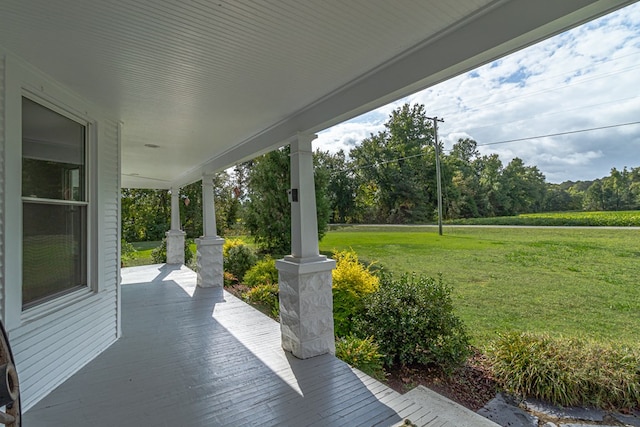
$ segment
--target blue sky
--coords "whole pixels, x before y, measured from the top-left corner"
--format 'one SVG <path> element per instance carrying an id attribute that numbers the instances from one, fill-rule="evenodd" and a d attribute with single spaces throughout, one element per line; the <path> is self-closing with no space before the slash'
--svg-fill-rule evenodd
<path id="1" fill-rule="evenodd" d="M 627 123 L 640 122 L 640 2 L 489 64 L 319 133 L 313 147 L 335 152 L 342 148 L 347 152 L 365 138 L 382 130 L 391 111 L 407 102 L 424 104 L 428 115 L 442 117 L 446 122 L 439 124 L 439 136 L 448 150 L 460 138 L 468 137 L 477 141 L 482 154 L 497 153 L 505 165 L 514 157 L 520 157 L 528 165 L 536 165 L 545 175 L 548 182 L 561 182 L 567 180 L 589 180 L 608 175 L 611 168 L 640 167 L 640 124 L 614 126 Z M 510 140 L 597 128 L 613 126 L 605 129 L 503 143 Z"/>

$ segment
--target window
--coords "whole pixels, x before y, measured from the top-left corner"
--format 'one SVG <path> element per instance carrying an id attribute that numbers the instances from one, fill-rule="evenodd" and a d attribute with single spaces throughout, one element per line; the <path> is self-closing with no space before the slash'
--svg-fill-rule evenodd
<path id="1" fill-rule="evenodd" d="M 63 294 L 87 285 L 87 221 L 88 209 L 86 185 L 86 142 L 87 126 L 51 110 L 27 98 L 22 98 L 22 174 L 23 234 L 23 266 L 22 304 L 25 309 Z"/>

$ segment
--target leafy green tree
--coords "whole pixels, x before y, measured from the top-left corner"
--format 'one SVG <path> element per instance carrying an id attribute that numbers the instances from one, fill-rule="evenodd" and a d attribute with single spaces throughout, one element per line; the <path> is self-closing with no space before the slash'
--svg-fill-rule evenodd
<path id="1" fill-rule="evenodd" d="M 504 169 L 502 175 L 502 189 L 504 193 L 506 202 L 504 206 L 504 214 L 513 215 L 520 213 L 540 211 L 542 206 L 546 190 L 545 179 L 544 175 L 540 172 L 536 166 L 526 166 L 520 158 L 516 157 Z"/>
<path id="2" fill-rule="evenodd" d="M 479 175 L 479 183 L 480 191 L 478 199 L 478 208 L 480 216 L 485 217 L 495 216 L 503 214 L 506 197 L 503 191 L 501 178 L 503 166 L 497 154 L 485 155 L 478 159 L 474 162 Z"/>
<path id="3" fill-rule="evenodd" d="M 605 203 L 604 202 L 604 194 L 602 185 L 600 180 L 596 180 L 585 190 L 583 205 L 585 210 L 590 211 L 595 211 L 604 210 Z"/>
<path id="4" fill-rule="evenodd" d="M 480 202 L 479 197 L 481 193 L 480 186 L 480 173 L 477 161 L 479 157 L 479 153 L 477 149 L 477 143 L 473 140 L 467 138 L 460 139 L 454 145 L 450 153 L 444 160 L 452 174 L 451 181 L 451 185 L 447 192 L 448 196 L 447 212 L 449 218 L 467 218 L 480 216 L 479 208 L 478 206 Z"/>
<path id="5" fill-rule="evenodd" d="M 290 186 L 289 146 L 272 151 L 253 160 L 247 178 L 247 202 L 245 208 L 245 225 L 260 248 L 270 253 L 283 254 L 290 252 L 291 231 L 290 226 L 290 208 L 287 196 L 287 190 Z"/>
<path id="6" fill-rule="evenodd" d="M 167 190 L 137 189 L 125 189 L 121 190 L 121 214 L 122 236 L 128 242 L 161 240 L 165 237 L 165 233 L 170 227 L 170 198 Z"/>
<path id="7" fill-rule="evenodd" d="M 558 184 L 548 184 L 543 204 L 543 211 L 552 212 L 568 210 L 575 210 L 572 194 L 568 190 L 564 189 Z"/>
<path id="8" fill-rule="evenodd" d="M 356 215 L 356 200 L 357 184 L 346 158 L 344 151 L 342 150 L 333 155 L 326 153 L 323 156 L 323 162 L 329 173 L 329 179 L 327 189 L 327 195 L 330 206 L 330 222 L 337 223 L 343 223 L 354 222 Z"/>
<path id="9" fill-rule="evenodd" d="M 406 104 L 391 113 L 384 130 L 363 140 L 361 144 L 350 151 L 350 156 L 357 174 L 357 181 L 360 190 L 375 191 L 375 194 L 370 194 L 364 199 L 375 200 L 377 209 L 376 217 L 381 222 L 404 223 L 420 223 L 432 219 L 435 208 L 435 160 L 433 144 L 433 129 L 431 121 L 427 119 L 424 106 L 419 104 L 413 105 Z"/>
<path id="10" fill-rule="evenodd" d="M 287 190 L 290 186 L 290 176 L 289 145 L 254 159 L 250 166 L 247 179 L 247 200 L 245 208 L 245 224 L 255 241 L 262 250 L 279 255 L 291 252 L 291 210 L 287 195 Z M 318 167 L 319 161 L 314 158 L 314 172 L 319 240 L 326 233 L 329 214 L 329 204 L 326 194 L 326 187 L 328 183 L 328 170 L 322 167 Z"/>

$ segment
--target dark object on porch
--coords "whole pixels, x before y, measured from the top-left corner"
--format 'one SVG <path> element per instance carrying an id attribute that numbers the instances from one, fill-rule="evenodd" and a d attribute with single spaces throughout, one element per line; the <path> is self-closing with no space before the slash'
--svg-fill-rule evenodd
<path id="1" fill-rule="evenodd" d="M 0 406 L 5 406 L 5 412 L 0 412 L 0 424 L 6 425 L 10 427 L 19 427 L 21 424 L 21 410 L 19 392 L 19 383 L 13 357 L 4 325 L 0 322 L 1 333 L 0 340 Z"/>

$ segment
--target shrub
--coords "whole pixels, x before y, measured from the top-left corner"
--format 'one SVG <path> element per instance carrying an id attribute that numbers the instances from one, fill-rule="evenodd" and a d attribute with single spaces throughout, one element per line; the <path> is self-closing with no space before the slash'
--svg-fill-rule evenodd
<path id="1" fill-rule="evenodd" d="M 278 270 L 276 269 L 275 262 L 269 255 L 264 260 L 259 261 L 252 267 L 248 270 L 244 276 L 243 281 L 247 286 L 255 286 L 265 284 L 276 284 L 278 281 Z"/>
<path id="2" fill-rule="evenodd" d="M 609 409 L 640 408 L 640 350 L 586 341 L 577 339 L 553 338 L 547 335 L 527 333 L 506 333 L 490 344 L 488 355 L 495 378 L 505 390 L 524 398 L 533 397 L 549 401 L 557 405 L 567 406 L 586 405 Z"/>
<path id="3" fill-rule="evenodd" d="M 239 244 L 231 247 L 228 250 L 228 256 L 223 258 L 223 264 L 224 270 L 229 272 L 239 279 L 243 278 L 245 274 L 256 262 L 257 258 L 254 252 L 250 247 L 243 244 Z M 223 252 L 224 254 L 224 247 Z"/>
<path id="4" fill-rule="evenodd" d="M 448 372 L 465 361 L 470 352 L 469 341 L 462 321 L 454 315 L 452 302 L 449 288 L 443 284 L 442 279 L 436 280 L 427 277 L 403 274 L 397 281 L 391 276 L 384 277 L 379 290 L 365 298 L 365 311 L 356 319 L 355 326 L 360 336 L 373 336 L 385 357 L 386 366 L 391 366 L 397 363 L 402 365 L 417 364 L 437 366 Z"/>
<path id="5" fill-rule="evenodd" d="M 223 274 L 223 282 L 225 287 L 235 286 L 238 282 L 237 278 L 230 273 L 231 272 L 224 271 Z"/>
<path id="6" fill-rule="evenodd" d="M 333 289 L 333 305 L 334 325 L 336 336 L 345 336 L 353 332 L 352 322 L 354 317 L 361 313 L 364 308 L 363 298 L 368 295 L 376 291 L 379 287 L 379 279 L 370 270 L 370 266 L 366 267 L 359 262 L 357 254 L 351 250 L 346 250 L 339 252 L 334 252 L 333 256 L 336 261 L 336 269 L 332 271 Z"/>
<path id="7" fill-rule="evenodd" d="M 386 376 L 383 366 L 382 356 L 379 352 L 379 345 L 373 341 L 373 337 L 363 338 L 359 338 L 353 335 L 340 338 L 336 341 L 336 357 L 367 374 L 379 380 L 384 380 Z"/>
<path id="8" fill-rule="evenodd" d="M 154 263 L 167 263 L 167 242 L 165 237 L 162 241 L 160 246 L 156 248 L 150 253 Z M 194 243 L 194 239 L 185 239 L 184 246 L 184 264 L 189 265 L 194 257 L 194 255 L 189 246 Z"/>
<path id="9" fill-rule="evenodd" d="M 135 258 L 137 251 L 134 246 L 130 243 L 123 239 L 121 239 L 121 262 L 123 263 L 127 263 L 131 261 Z"/>
<path id="10" fill-rule="evenodd" d="M 245 301 L 261 305 L 268 310 L 271 317 L 278 319 L 279 313 L 279 289 L 277 283 L 273 284 L 262 284 L 251 288 L 246 292 L 244 293 L 243 298 Z"/>
<path id="11" fill-rule="evenodd" d="M 246 245 L 246 244 L 242 239 L 236 238 L 238 239 L 225 239 L 225 241 L 223 245 L 223 258 L 227 258 L 229 255 L 229 250 L 233 247 L 242 245 Z"/>

